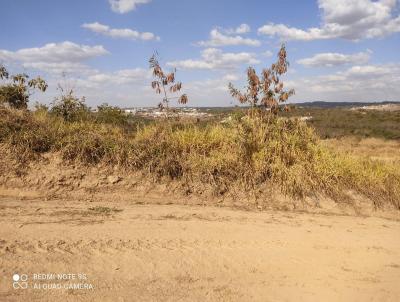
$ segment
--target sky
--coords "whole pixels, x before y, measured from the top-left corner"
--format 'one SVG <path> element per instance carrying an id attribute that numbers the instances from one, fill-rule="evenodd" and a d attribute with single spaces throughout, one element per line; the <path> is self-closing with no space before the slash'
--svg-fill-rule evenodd
<path id="1" fill-rule="evenodd" d="M 321 101 L 400 101 L 400 3 L 396 0 L 291 0 L 270 1 L 266 0 L 84 0 L 0 0 L 0 63 L 12 73 L 25 72 L 32 76 L 41 75 L 50 85 L 45 94 L 37 92 L 32 95 L 32 99 L 49 105 L 61 92 L 56 88 L 60 85 L 66 89 L 73 89 L 76 95 L 85 97 L 88 105 L 94 107 L 103 103 L 124 107 L 155 106 L 162 100 L 151 88 L 152 75 L 148 65 L 148 58 L 157 51 L 162 66 L 167 71 L 177 70 L 176 78 L 183 83 L 183 92 L 189 96 L 189 106 L 231 106 L 238 103 L 229 95 L 228 83 L 232 82 L 237 88 L 244 88 L 246 81 L 246 68 L 252 65 L 258 72 L 274 63 L 281 44 L 285 43 L 290 64 L 288 72 L 283 78 L 286 88 L 294 88 L 296 92 L 290 102 Z"/>

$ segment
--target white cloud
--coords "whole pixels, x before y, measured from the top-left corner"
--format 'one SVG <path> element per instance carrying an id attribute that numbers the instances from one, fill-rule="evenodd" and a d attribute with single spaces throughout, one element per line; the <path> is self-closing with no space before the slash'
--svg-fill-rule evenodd
<path id="1" fill-rule="evenodd" d="M 273 56 L 273 52 L 268 50 L 262 53 L 263 56 L 269 58 L 267 57 L 272 57 Z"/>
<path id="2" fill-rule="evenodd" d="M 295 28 L 291 28 L 283 24 L 276 24 L 270 23 L 263 26 L 258 29 L 259 34 L 270 36 L 279 36 L 283 40 L 302 40 L 306 41 L 325 38 L 322 33 L 322 30 L 318 28 L 311 28 L 306 31 L 299 29 Z"/>
<path id="3" fill-rule="evenodd" d="M 220 78 L 214 79 L 209 79 L 194 81 L 190 82 L 186 84 L 186 90 L 197 95 L 201 95 L 205 97 L 212 92 L 224 92 L 228 95 L 228 85 L 231 80 L 227 79 L 224 77 Z"/>
<path id="4" fill-rule="evenodd" d="M 32 99 L 32 102 L 37 101 L 50 103 L 60 93 L 55 89 L 59 83 L 68 90 L 72 89 L 77 96 L 85 96 L 89 106 L 96 106 L 102 103 L 107 102 L 114 105 L 123 106 L 135 106 L 140 105 L 155 106 L 158 102 L 158 96 L 150 89 L 151 77 L 152 75 L 150 69 L 138 68 L 132 68 L 130 69 L 124 69 L 111 72 L 101 72 L 92 68 L 88 74 L 74 73 L 67 73 L 65 78 L 55 74 L 45 77 L 49 87 L 45 94 L 35 94 Z"/>
<path id="5" fill-rule="evenodd" d="M 116 12 L 117 13 L 124 14 L 133 10 L 135 10 L 137 5 L 141 4 L 145 4 L 150 2 L 152 0 L 109 0 L 109 2 L 111 6 L 112 11 Z"/>
<path id="6" fill-rule="evenodd" d="M 244 38 L 238 35 L 234 36 L 224 34 L 217 29 L 213 29 L 210 33 L 210 39 L 206 41 L 202 41 L 198 42 L 198 45 L 208 47 L 216 47 L 234 45 L 259 46 L 262 44 L 259 40 L 247 38 Z"/>
<path id="7" fill-rule="evenodd" d="M 393 75 L 393 77 L 399 76 L 400 69 L 400 65 L 392 65 L 386 64 L 388 65 L 372 65 L 354 66 L 342 73 L 345 77 L 351 77 L 359 79 L 371 79 L 378 78 L 384 76 L 389 76 Z"/>
<path id="8" fill-rule="evenodd" d="M 28 68 L 46 72 L 48 73 L 57 74 L 67 73 L 68 74 L 76 73 L 83 74 L 90 74 L 94 70 L 88 66 L 84 64 L 75 62 L 25 62 L 21 64 L 24 68 Z"/>
<path id="9" fill-rule="evenodd" d="M 14 51 L 0 50 L 0 62 L 3 61 L 7 68 L 14 74 L 14 70 L 20 70 L 22 67 L 32 69 L 27 74 L 36 74 L 36 72 L 44 77 L 49 86 L 48 90 L 43 94 L 33 94 L 31 104 L 37 101 L 49 103 L 60 93 L 56 89 L 59 83 L 68 89 L 73 89 L 77 96 L 86 96 L 88 105 L 93 106 L 106 102 L 121 106 L 144 105 L 157 105 L 156 97 L 152 91 L 148 91 L 144 88 L 150 87 L 151 77 L 150 69 L 136 68 L 117 70 L 113 72 L 102 72 L 85 64 L 87 60 L 104 55 L 109 53 L 102 46 L 98 46 L 79 45 L 68 41 L 60 43 L 50 43 L 38 48 L 27 48 Z M 66 78 L 61 77 L 66 72 Z"/>
<path id="10" fill-rule="evenodd" d="M 141 68 L 136 68 L 134 69 L 125 69 L 110 73 L 103 73 L 99 72 L 91 75 L 87 77 L 86 81 L 92 84 L 91 87 L 94 84 L 114 84 L 121 85 L 138 82 L 142 82 L 142 83 L 151 78 L 151 74 L 150 70 Z"/>
<path id="11" fill-rule="evenodd" d="M 224 75 L 222 79 L 226 81 L 235 81 L 239 80 L 240 77 L 236 74 L 233 74 L 229 73 L 225 75 Z"/>
<path id="12" fill-rule="evenodd" d="M 225 30 L 224 31 L 228 34 L 245 34 L 251 31 L 250 25 L 243 23 L 236 28 L 232 29 L 232 28 Z"/>
<path id="13" fill-rule="evenodd" d="M 100 45 L 92 46 L 76 44 L 72 42 L 67 41 L 59 43 L 51 43 L 47 44 L 42 47 L 21 49 L 16 51 L 0 50 L 0 60 L 19 63 L 26 68 L 32 68 L 49 72 L 59 73 L 63 71 L 70 72 L 74 71 L 81 72 L 86 72 L 89 68 L 81 62 L 110 53 Z"/>
<path id="14" fill-rule="evenodd" d="M 365 52 L 361 52 L 354 54 L 329 53 L 321 53 L 317 54 L 312 57 L 298 60 L 297 63 L 303 65 L 307 67 L 329 67 L 350 64 L 362 64 L 368 62 L 370 58 L 371 51 L 367 51 Z"/>
<path id="15" fill-rule="evenodd" d="M 303 78 L 287 82 L 287 85 L 296 89 L 296 95 L 294 99 L 303 101 L 308 100 L 337 101 L 377 101 L 384 100 L 397 101 L 400 90 L 398 83 L 400 82 L 400 64 L 385 64 L 383 65 L 373 65 L 353 66 L 342 72 L 337 72 L 333 74 L 310 77 Z"/>
<path id="16" fill-rule="evenodd" d="M 237 104 L 237 101 L 234 100 L 229 93 L 228 86 L 229 82 L 242 81 L 243 79 L 241 75 L 239 76 L 236 74 L 227 73 L 220 76 L 216 78 L 207 78 L 202 80 L 198 80 L 184 83 L 185 90 L 189 96 L 190 104 L 194 104 L 198 106 L 224 106 Z"/>
<path id="17" fill-rule="evenodd" d="M 382 0 L 378 1 L 364 0 L 319 0 L 318 2 L 322 15 L 322 23 L 321 27 L 309 28 L 305 30 L 287 26 L 288 25 L 270 23 L 259 28 L 257 33 L 269 36 L 277 36 L 284 40 L 300 40 L 307 41 L 321 39 L 341 38 L 351 40 L 359 40 L 369 38 L 383 37 L 390 34 L 400 32 L 400 16 L 393 16 L 396 5 L 396 0 Z"/>
<path id="18" fill-rule="evenodd" d="M 400 64 L 386 64 L 382 65 L 358 65 L 350 67 L 343 71 L 325 75 L 304 77 L 284 82 L 286 88 L 296 88 L 296 94 L 290 101 L 308 101 L 312 100 L 333 101 L 362 101 L 397 100 L 400 93 Z M 86 95 L 89 106 L 94 106 L 106 102 L 121 106 L 154 106 L 160 101 L 159 96 L 150 89 L 151 75 L 148 69 L 134 68 L 109 72 L 101 72 L 97 71 L 87 76 L 69 79 L 69 83 L 73 84 L 74 90 L 78 96 Z M 220 72 L 217 76 L 191 81 L 186 81 L 182 78 L 184 88 L 189 97 L 189 105 L 198 106 L 220 106 L 237 103 L 228 93 L 227 84 L 235 80 L 238 87 L 245 83 L 245 73 Z M 49 84 L 49 92 L 45 95 L 40 94 L 34 95 L 33 101 L 38 100 L 43 101 L 45 96 L 50 101 L 59 93 L 53 89 L 58 82 L 53 79 Z"/>
<path id="19" fill-rule="evenodd" d="M 42 47 L 21 49 L 14 52 L 5 50 L 0 50 L 0 59 L 6 60 L 8 59 L 26 62 L 33 62 L 37 61 L 48 62 L 76 62 L 107 54 L 109 52 L 100 45 L 92 46 L 76 44 L 72 42 L 66 41 L 59 43 L 51 43 L 47 44 Z"/>
<path id="20" fill-rule="evenodd" d="M 101 24 L 97 22 L 93 22 L 95 23 L 86 23 L 82 25 L 82 27 L 92 31 L 93 32 L 107 36 L 115 38 L 120 38 L 136 40 L 140 39 L 141 40 L 160 40 L 160 38 L 154 34 L 150 32 L 144 32 L 142 33 L 135 30 L 129 29 L 114 29 L 109 27 L 109 26 Z"/>
<path id="21" fill-rule="evenodd" d="M 201 59 L 195 60 L 190 59 L 186 60 L 176 61 L 166 63 L 169 66 L 186 69 L 207 69 L 211 70 L 216 69 L 233 69 L 241 64 L 257 64 L 261 62 L 256 59 L 256 55 L 252 53 L 243 52 L 237 53 L 224 53 L 222 50 L 214 48 L 206 48 L 201 53 Z"/>
<path id="22" fill-rule="evenodd" d="M 235 33 L 240 34 L 244 34 L 250 32 L 250 30 L 251 30 L 249 25 L 244 23 L 242 24 L 238 27 L 236 28 Z"/>

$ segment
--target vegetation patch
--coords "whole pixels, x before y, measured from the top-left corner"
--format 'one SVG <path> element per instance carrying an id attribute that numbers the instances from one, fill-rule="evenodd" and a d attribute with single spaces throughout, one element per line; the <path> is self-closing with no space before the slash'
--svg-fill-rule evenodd
<path id="1" fill-rule="evenodd" d="M 77 121 L 69 122 L 51 113 L 33 112 L 2 108 L 0 112 L 0 143 L 6 146 L 20 162 L 28 162 L 36 159 L 49 152 L 60 152 L 66 164 L 76 162 L 86 165 L 107 165 L 130 171 L 140 171 L 157 181 L 161 181 L 165 178 L 181 181 L 189 193 L 206 186 L 212 187 L 215 195 L 224 195 L 236 190 L 252 193 L 257 192 L 266 187 L 274 191 L 279 191 L 293 198 L 303 198 L 317 194 L 325 194 L 339 201 L 349 197 L 348 192 L 352 191 L 367 197 L 374 201 L 377 206 L 388 204 L 400 208 L 400 168 L 396 165 L 353 156 L 340 152 L 335 152 L 321 144 L 313 129 L 300 119 L 289 119 L 272 115 L 266 115 L 253 118 L 246 116 L 237 119 L 233 118 L 227 123 L 211 123 L 204 125 L 188 122 L 183 124 L 169 120 L 164 120 L 145 125 L 135 126 L 128 130 L 122 125 L 99 123 L 95 120 Z"/>

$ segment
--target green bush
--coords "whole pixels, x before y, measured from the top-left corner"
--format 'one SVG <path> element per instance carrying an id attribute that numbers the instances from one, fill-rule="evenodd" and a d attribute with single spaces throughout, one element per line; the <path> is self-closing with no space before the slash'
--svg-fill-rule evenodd
<path id="1" fill-rule="evenodd" d="M 111 106 L 105 103 L 97 107 L 97 112 L 95 116 L 95 120 L 100 123 L 104 123 L 118 125 L 123 125 L 127 124 L 128 120 L 128 116 L 118 107 Z"/>
<path id="2" fill-rule="evenodd" d="M 43 92 L 47 89 L 48 85 L 44 80 L 39 77 L 29 80 L 29 76 L 26 74 L 18 74 L 10 76 L 7 70 L 4 66 L 0 65 L 0 80 L 8 80 L 10 77 L 10 82 L 5 84 L 0 85 L 0 104 L 6 104 L 12 108 L 21 109 L 26 109 L 29 101 L 29 98 L 32 93 L 33 89 L 37 89 Z"/>
<path id="3" fill-rule="evenodd" d="M 31 112 L 24 110 L 8 109 L 0 106 L 0 143 L 5 143 L 10 146 L 13 155 L 22 161 L 26 161 L 35 158 L 42 153 L 52 150 L 57 137 L 55 135 L 56 129 L 52 128 L 47 117 L 44 121 L 37 118 Z"/>
<path id="4" fill-rule="evenodd" d="M 29 95 L 28 95 L 25 87 L 19 87 L 18 85 L 14 84 L 10 84 L 6 85 L 0 86 L 0 103 L 7 104 L 12 107 L 20 109 L 27 108 L 28 98 L 29 100 Z"/>
<path id="5" fill-rule="evenodd" d="M 85 105 L 85 98 L 79 98 L 74 95 L 71 89 L 67 94 L 63 94 L 59 97 L 54 100 L 53 105 L 50 112 L 55 115 L 63 118 L 64 120 L 69 122 L 86 120 L 90 118 L 91 113 L 89 108 Z"/>

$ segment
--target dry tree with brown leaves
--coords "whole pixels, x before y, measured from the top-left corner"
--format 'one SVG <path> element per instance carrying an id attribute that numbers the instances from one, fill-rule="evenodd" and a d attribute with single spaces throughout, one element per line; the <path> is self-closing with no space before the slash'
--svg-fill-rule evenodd
<path id="1" fill-rule="evenodd" d="M 178 104 L 185 104 L 188 102 L 188 98 L 186 94 L 182 94 L 181 96 L 177 97 L 169 97 L 168 94 L 173 94 L 179 92 L 182 88 L 182 82 L 175 82 L 176 69 L 169 73 L 165 73 L 161 67 L 157 57 L 157 52 L 149 59 L 150 70 L 152 68 L 153 72 L 154 81 L 150 84 L 157 94 L 163 94 L 162 102 L 160 102 L 158 106 L 161 111 L 165 109 L 168 116 L 169 106 L 169 102 L 171 99 L 178 98 Z"/>
<path id="2" fill-rule="evenodd" d="M 287 59 L 287 55 L 285 45 L 282 45 L 278 53 L 278 59 L 276 63 L 272 64 L 270 68 L 263 69 L 261 79 L 257 74 L 254 68 L 250 67 L 247 70 L 247 80 L 248 84 L 246 88 L 246 92 L 244 93 L 234 87 L 232 83 L 229 83 L 229 90 L 232 97 L 238 99 L 240 103 L 250 105 L 254 109 L 260 106 L 264 106 L 269 109 L 272 113 L 277 114 L 280 108 L 279 104 L 287 101 L 289 97 L 295 93 L 293 89 L 287 91 L 283 89 L 284 85 L 280 78 L 284 74 L 286 73 L 289 65 Z M 287 111 L 288 107 L 284 105 L 283 110 Z"/>

